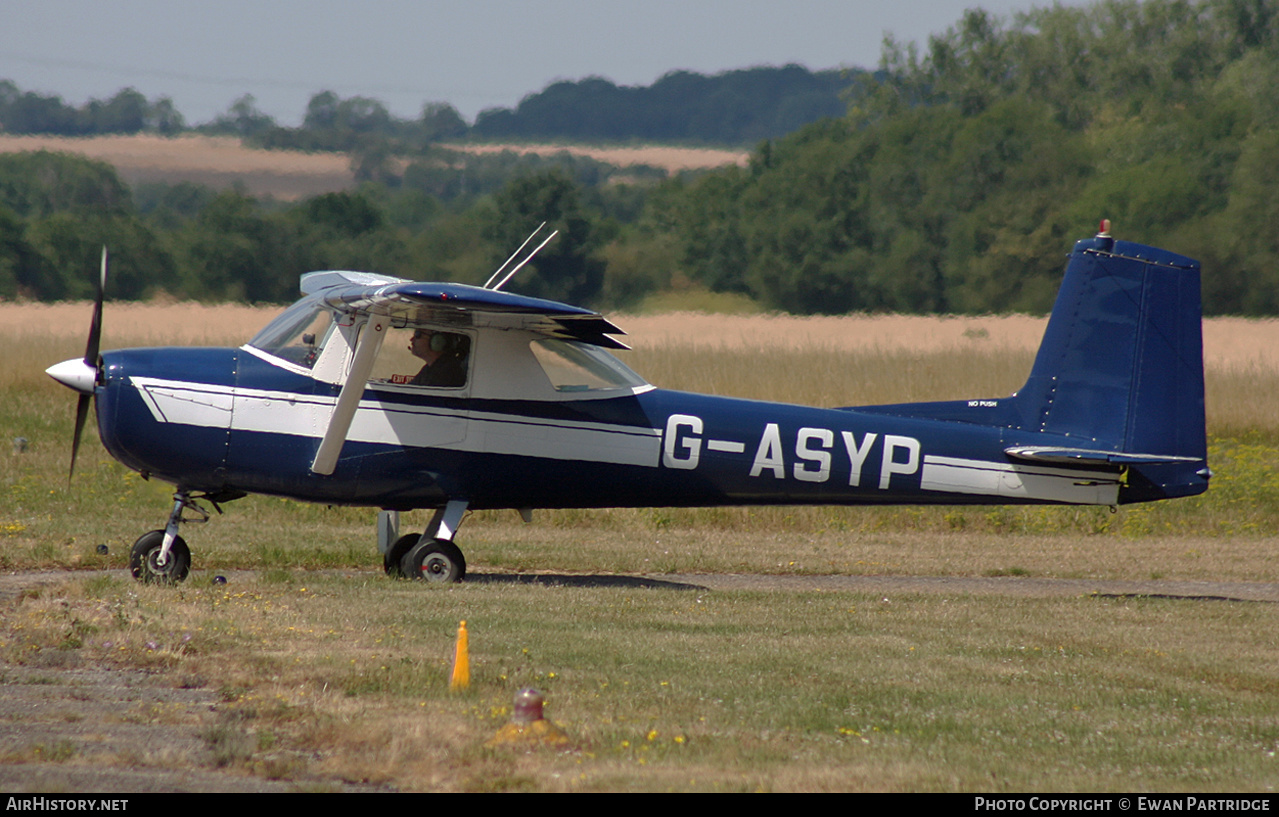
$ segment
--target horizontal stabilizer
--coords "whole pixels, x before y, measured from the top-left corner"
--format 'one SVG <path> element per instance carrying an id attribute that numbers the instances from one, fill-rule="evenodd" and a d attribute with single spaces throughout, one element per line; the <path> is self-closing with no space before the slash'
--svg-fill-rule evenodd
<path id="1" fill-rule="evenodd" d="M 1074 448 L 1039 446 L 1016 446 L 1004 449 L 1006 454 L 1016 459 L 1032 462 L 1087 465 L 1132 465 L 1202 461 L 1197 457 L 1160 455 Z"/>

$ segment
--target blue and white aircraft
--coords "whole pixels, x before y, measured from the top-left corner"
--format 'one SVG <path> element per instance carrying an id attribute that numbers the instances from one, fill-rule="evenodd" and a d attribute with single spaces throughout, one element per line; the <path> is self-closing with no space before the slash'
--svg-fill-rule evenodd
<path id="1" fill-rule="evenodd" d="M 1075 504 L 1109 506 L 1200 494 L 1207 488 L 1199 263 L 1167 251 L 1112 239 L 1104 224 L 1100 235 L 1077 242 L 1027 384 L 1010 397 L 844 408 L 815 408 L 656 389 L 608 353 L 623 332 L 595 311 L 506 292 L 497 287 L 415 282 L 370 273 L 331 271 L 302 276 L 303 297 L 240 348 L 152 348 L 99 352 L 105 260 L 85 356 L 50 367 L 51 376 L 81 393 L 71 462 L 93 396 L 101 440 L 112 455 L 133 470 L 177 486 L 167 526 L 139 537 L 131 552 L 132 575 L 143 581 L 181 581 L 189 572 L 190 552 L 177 526 L 209 515 L 201 503 L 215 506 L 254 492 L 319 503 L 379 508 L 379 544 L 387 573 L 437 581 L 460 581 L 467 568 L 454 536 L 468 509 L 518 509 L 527 521 L 533 509 L 788 504 Z M 398 511 L 435 509 L 425 532 L 398 536 Z"/>

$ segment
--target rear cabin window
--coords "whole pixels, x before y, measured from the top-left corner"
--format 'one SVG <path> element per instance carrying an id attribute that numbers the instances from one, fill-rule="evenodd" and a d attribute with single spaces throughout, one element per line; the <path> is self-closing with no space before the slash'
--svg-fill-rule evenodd
<path id="1" fill-rule="evenodd" d="M 539 364 L 557 392 L 582 392 L 637 387 L 645 385 L 645 380 L 603 349 L 593 345 L 577 342 L 552 339 L 539 339 L 531 342 L 530 347 Z"/>

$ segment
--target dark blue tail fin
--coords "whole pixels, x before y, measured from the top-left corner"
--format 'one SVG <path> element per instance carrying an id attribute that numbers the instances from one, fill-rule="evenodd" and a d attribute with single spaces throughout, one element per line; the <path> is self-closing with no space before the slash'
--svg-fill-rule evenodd
<path id="1" fill-rule="evenodd" d="M 1100 236 L 1077 242 L 1030 376 L 1016 397 L 1021 428 L 1078 438 L 1078 448 L 1095 455 L 1110 451 L 1110 461 L 1130 465 L 1128 486 L 1120 501 L 1137 501 L 1201 493 L 1207 486 L 1200 274 L 1198 262 L 1166 251 Z"/>

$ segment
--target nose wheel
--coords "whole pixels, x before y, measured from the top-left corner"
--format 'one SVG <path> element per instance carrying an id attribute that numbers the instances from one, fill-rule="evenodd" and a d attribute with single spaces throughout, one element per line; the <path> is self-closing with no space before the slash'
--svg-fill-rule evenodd
<path id="1" fill-rule="evenodd" d="M 153 530 L 141 536 L 133 545 L 130 556 L 130 570 L 133 578 L 144 583 L 173 584 L 183 581 L 189 573 L 191 558 L 189 547 L 181 537 L 174 537 L 166 555 L 162 553 L 165 536 L 165 530 Z"/>
<path id="2" fill-rule="evenodd" d="M 174 505 L 165 529 L 151 531 L 141 536 L 133 545 L 130 555 L 130 570 L 134 579 L 144 583 L 176 584 L 183 581 L 189 573 L 191 562 L 191 554 L 188 545 L 177 533 L 179 524 L 186 522 L 207 522 L 211 514 L 199 506 L 200 501 L 208 502 L 218 513 L 222 512 L 219 502 L 231 501 L 245 495 L 241 492 L 226 490 L 213 494 L 202 494 L 194 497 L 187 490 L 179 489 L 174 495 Z M 193 516 L 184 516 L 185 511 L 191 512 Z"/>

